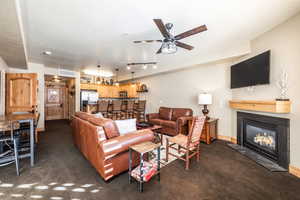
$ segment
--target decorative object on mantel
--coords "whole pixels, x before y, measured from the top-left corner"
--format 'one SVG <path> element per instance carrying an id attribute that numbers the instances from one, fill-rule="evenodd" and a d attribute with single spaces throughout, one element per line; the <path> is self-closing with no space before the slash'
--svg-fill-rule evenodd
<path id="1" fill-rule="evenodd" d="M 144 92 L 148 92 L 147 85 L 145 84 L 140 85 L 137 89 L 137 92 L 143 93 Z"/>
<path id="2" fill-rule="evenodd" d="M 198 96 L 198 103 L 199 105 L 203 105 L 204 107 L 202 111 L 204 116 L 208 117 L 206 118 L 209 119 L 208 112 L 209 114 L 209 110 L 207 109 L 207 105 L 211 105 L 212 103 L 212 95 L 207 93 L 200 93 Z"/>
<path id="3" fill-rule="evenodd" d="M 280 90 L 280 98 L 275 99 L 278 101 L 289 101 L 289 99 L 287 97 L 287 88 L 288 80 L 288 76 L 287 72 L 283 70 L 280 77 L 280 80 L 278 80 L 277 85 Z"/>
<path id="4" fill-rule="evenodd" d="M 289 113 L 290 111 L 290 106 L 291 102 L 289 101 L 273 101 L 275 100 L 268 101 L 264 101 L 246 100 L 233 100 L 228 102 L 231 108 L 239 110 L 246 110 L 263 112 L 278 113 Z"/>

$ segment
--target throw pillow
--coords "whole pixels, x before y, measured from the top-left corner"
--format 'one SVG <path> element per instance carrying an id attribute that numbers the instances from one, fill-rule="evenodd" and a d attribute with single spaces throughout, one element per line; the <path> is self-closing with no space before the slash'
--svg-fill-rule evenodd
<path id="1" fill-rule="evenodd" d="M 136 119 L 128 119 L 126 120 L 115 120 L 116 125 L 118 128 L 120 135 L 125 135 L 125 134 L 133 132 L 137 130 L 136 125 Z"/>
<path id="2" fill-rule="evenodd" d="M 101 112 L 99 112 L 94 114 L 93 115 L 97 118 L 104 118 Z"/>

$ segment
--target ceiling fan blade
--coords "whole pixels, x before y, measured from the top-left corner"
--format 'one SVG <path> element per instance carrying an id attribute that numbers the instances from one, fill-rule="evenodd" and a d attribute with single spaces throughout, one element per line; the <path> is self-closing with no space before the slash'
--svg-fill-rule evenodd
<path id="1" fill-rule="evenodd" d="M 197 27 L 188 31 L 187 31 L 175 36 L 175 39 L 178 40 L 182 39 L 195 34 L 202 32 L 207 30 L 207 29 L 206 25 L 202 25 L 202 26 Z"/>
<path id="2" fill-rule="evenodd" d="M 160 47 L 158 51 L 157 50 L 156 54 L 160 54 L 162 51 L 161 52 L 162 48 Z"/>
<path id="3" fill-rule="evenodd" d="M 175 44 L 180 47 L 188 50 L 192 50 L 194 47 L 185 43 L 179 42 L 180 41 L 175 41 Z"/>
<path id="4" fill-rule="evenodd" d="M 135 43 L 145 43 L 158 42 L 162 42 L 162 40 L 140 40 L 138 41 L 132 41 Z"/>
<path id="5" fill-rule="evenodd" d="M 153 19 L 153 20 L 159 29 L 162 34 L 165 38 L 169 38 L 170 37 L 169 33 L 166 28 L 162 20 L 160 19 Z"/>

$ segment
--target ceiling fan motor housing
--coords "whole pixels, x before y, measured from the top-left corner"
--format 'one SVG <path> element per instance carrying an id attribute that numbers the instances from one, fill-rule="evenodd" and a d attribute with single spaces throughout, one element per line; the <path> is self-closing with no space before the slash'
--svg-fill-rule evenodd
<path id="1" fill-rule="evenodd" d="M 170 31 L 172 29 L 173 25 L 172 23 L 166 23 L 165 25 L 166 29 Z"/>

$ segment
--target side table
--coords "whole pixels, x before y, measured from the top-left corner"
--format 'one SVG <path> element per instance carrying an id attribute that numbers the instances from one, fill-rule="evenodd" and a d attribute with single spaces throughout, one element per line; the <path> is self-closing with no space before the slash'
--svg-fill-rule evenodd
<path id="1" fill-rule="evenodd" d="M 210 143 L 217 139 L 218 133 L 218 118 L 208 118 L 210 119 L 206 119 L 202 132 L 200 140 L 201 141 L 207 144 L 212 144 Z M 189 129 L 191 125 L 191 121 L 189 121 Z"/>
<path id="2" fill-rule="evenodd" d="M 154 177 L 152 176 L 157 175 L 159 182 L 160 180 L 160 147 L 161 147 L 160 143 L 156 144 L 152 142 L 144 142 L 139 144 L 131 146 L 130 145 L 129 152 L 129 183 L 131 183 L 133 177 L 138 183 L 138 189 L 141 193 L 143 190 L 143 184 L 145 181 L 145 175 L 143 169 L 144 166 L 148 166 L 152 164 L 148 161 L 150 160 L 146 161 L 144 160 L 144 156 L 145 154 L 155 150 L 156 148 L 157 152 L 157 168 L 155 174 L 154 174 L 150 177 Z M 139 168 L 137 167 L 136 169 L 140 169 L 139 170 L 138 176 L 132 176 L 132 151 L 134 151 L 138 153 L 140 157 L 140 163 Z"/>

